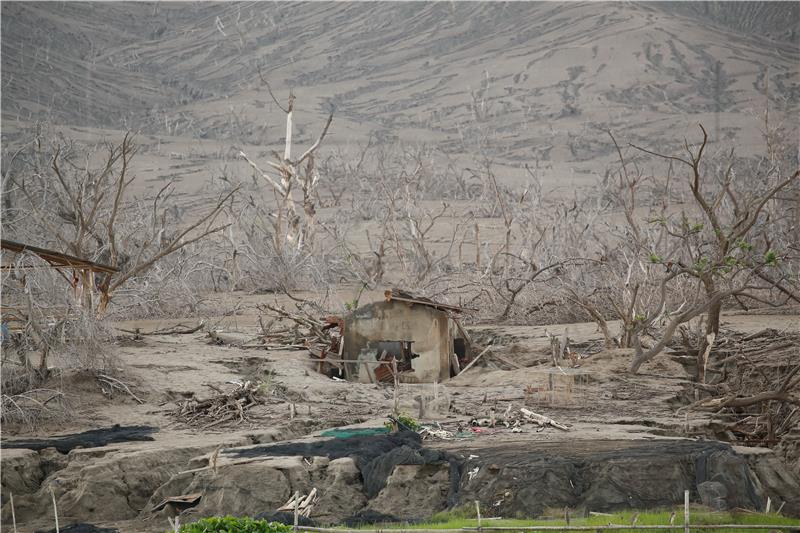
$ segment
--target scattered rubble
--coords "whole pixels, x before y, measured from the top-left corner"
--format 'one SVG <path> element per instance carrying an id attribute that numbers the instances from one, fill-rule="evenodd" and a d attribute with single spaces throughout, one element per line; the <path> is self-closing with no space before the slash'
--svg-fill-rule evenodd
<path id="1" fill-rule="evenodd" d="M 498 431 L 507 430 L 513 433 L 522 433 L 524 425 L 531 425 L 537 427 L 539 431 L 547 427 L 552 427 L 565 431 L 569 431 L 569 426 L 560 423 L 547 416 L 537 413 L 525 408 L 520 408 L 517 412 L 512 412 L 511 403 L 498 421 L 493 409 L 489 418 L 473 418 L 468 425 L 461 423 L 455 423 L 455 427 L 447 430 L 440 422 L 433 425 L 422 425 L 417 431 L 423 440 L 431 438 L 441 440 L 470 439 L 488 430 L 494 433 Z"/>

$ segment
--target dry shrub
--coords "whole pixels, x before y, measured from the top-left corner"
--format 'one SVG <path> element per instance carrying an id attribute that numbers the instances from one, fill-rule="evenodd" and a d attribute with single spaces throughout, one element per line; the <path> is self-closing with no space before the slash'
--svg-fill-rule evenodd
<path id="1" fill-rule="evenodd" d="M 106 371 L 114 366 L 111 331 L 106 321 L 100 320 L 76 303 L 72 288 L 59 273 L 34 255 L 23 254 L 18 257 L 14 269 L 5 271 L 2 282 L 4 307 L 8 310 L 4 315 L 5 330 L 0 368 L 2 397 L 2 422 L 17 423 L 32 428 L 46 420 L 61 419 L 68 415 L 58 376 L 65 370 L 81 370 Z"/>

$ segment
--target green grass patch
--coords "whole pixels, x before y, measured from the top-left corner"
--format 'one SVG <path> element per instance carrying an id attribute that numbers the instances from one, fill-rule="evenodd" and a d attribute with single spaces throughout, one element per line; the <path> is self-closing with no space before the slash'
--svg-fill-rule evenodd
<path id="1" fill-rule="evenodd" d="M 193 523 L 183 525 L 180 529 L 180 533 L 292 533 L 292 527 L 278 523 L 226 516 L 206 518 Z M 695 529 L 699 525 L 771 525 L 796 526 L 800 531 L 800 520 L 775 514 L 740 512 L 713 512 L 703 509 L 691 509 L 690 522 L 693 526 L 692 531 L 703 531 L 702 527 Z M 364 526 L 357 529 L 366 530 L 438 530 L 472 528 L 477 528 L 477 520 L 474 507 L 468 506 L 433 515 L 429 521 L 417 523 L 393 523 Z M 599 526 L 616 525 L 631 526 L 634 514 L 638 515 L 636 525 L 668 525 L 673 511 L 669 510 L 642 512 L 628 511 L 585 517 L 571 517 L 570 526 Z M 517 518 L 503 519 L 484 518 L 481 525 L 485 528 L 497 527 L 522 528 L 541 526 L 566 526 L 562 510 L 554 510 L 547 511 L 544 516 L 536 519 Z M 674 533 L 681 533 L 683 529 L 683 509 L 675 508 Z M 725 533 L 766 532 L 770 530 L 730 529 L 715 529 L 707 531 Z M 526 530 L 525 533 L 530 533 L 537 530 Z M 637 531 L 633 529 L 625 531 Z"/>
<path id="2" fill-rule="evenodd" d="M 800 530 L 800 520 L 786 517 L 774 513 L 768 514 L 744 512 L 713 512 L 703 509 L 691 509 L 690 525 L 772 525 L 797 526 Z M 394 523 L 360 527 L 365 530 L 376 529 L 443 529 L 477 528 L 477 521 L 474 508 L 468 506 L 435 515 L 429 521 L 417 523 Z M 634 514 L 638 514 L 636 525 L 669 525 L 672 510 L 637 512 L 633 510 L 586 517 L 570 517 L 570 526 L 606 526 L 610 524 L 631 526 Z M 551 510 L 542 517 L 534 519 L 518 518 L 482 519 L 483 528 L 501 527 L 566 526 L 562 510 Z M 683 508 L 675 509 L 674 526 L 682 532 L 683 522 Z M 750 530 L 744 529 L 716 529 L 708 531 L 735 533 L 741 533 Z"/>
<path id="3" fill-rule="evenodd" d="M 293 528 L 284 524 L 262 520 L 256 520 L 245 517 L 238 517 L 227 516 L 223 517 L 215 517 L 205 518 L 189 524 L 186 524 L 180 527 L 180 533 L 291 533 Z"/>

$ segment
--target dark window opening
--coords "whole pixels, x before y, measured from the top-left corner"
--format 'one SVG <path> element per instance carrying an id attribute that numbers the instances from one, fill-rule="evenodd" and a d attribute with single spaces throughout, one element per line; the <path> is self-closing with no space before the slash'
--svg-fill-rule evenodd
<path id="1" fill-rule="evenodd" d="M 370 349 L 374 351 L 374 356 L 376 361 L 384 361 L 389 362 L 393 360 L 397 360 L 397 372 L 409 372 L 413 371 L 411 360 L 420 356 L 414 353 L 412 347 L 413 341 L 389 341 L 383 340 L 370 342 Z M 378 381 L 389 382 L 394 379 L 393 375 L 392 366 L 387 365 L 380 365 L 375 369 L 374 374 Z"/>

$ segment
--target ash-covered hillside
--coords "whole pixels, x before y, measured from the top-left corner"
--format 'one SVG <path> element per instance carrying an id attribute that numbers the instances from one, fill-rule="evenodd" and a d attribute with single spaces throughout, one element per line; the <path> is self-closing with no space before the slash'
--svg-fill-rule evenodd
<path id="1" fill-rule="evenodd" d="M 742 151 L 759 149 L 758 124 L 769 94 L 771 119 L 792 125 L 800 100 L 800 52 L 798 48 L 798 7 L 796 3 L 473 3 L 91 3 L 2 3 L 3 122 L 47 119 L 57 124 L 139 130 L 156 135 L 175 135 L 261 145 L 280 142 L 282 117 L 266 91 L 258 71 L 284 96 L 291 87 L 300 100 L 300 139 L 314 135 L 310 128 L 330 109 L 336 109 L 335 144 L 362 140 L 427 142 L 453 153 L 483 153 L 512 166 L 535 160 L 586 163 L 611 152 L 603 130 L 610 129 L 654 145 L 678 143 L 702 121 L 719 142 L 736 141 Z"/>

